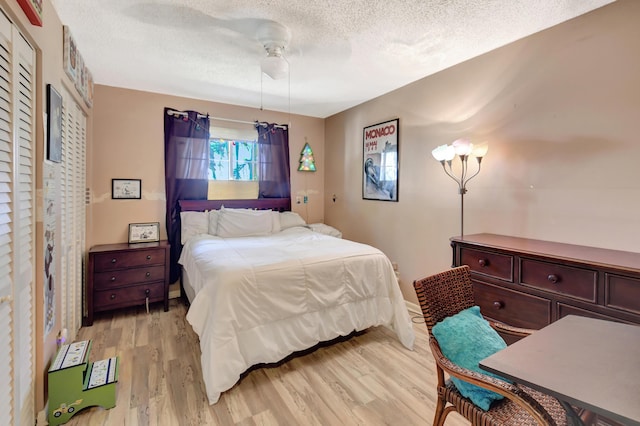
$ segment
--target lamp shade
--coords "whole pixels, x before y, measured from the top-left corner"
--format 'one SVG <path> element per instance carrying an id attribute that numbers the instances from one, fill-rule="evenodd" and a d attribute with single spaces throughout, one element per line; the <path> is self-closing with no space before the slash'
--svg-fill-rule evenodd
<path id="1" fill-rule="evenodd" d="M 289 64 L 287 60 L 279 54 L 270 52 L 268 56 L 262 59 L 261 64 L 261 68 L 262 72 L 266 74 L 270 77 L 275 80 L 281 79 L 287 77 L 289 70 Z"/>
<path id="2" fill-rule="evenodd" d="M 438 161 L 450 161 L 455 157 L 456 153 L 454 146 L 444 144 L 446 145 L 441 145 L 432 150 L 432 154 L 434 158 Z"/>
<path id="3" fill-rule="evenodd" d="M 464 139 L 458 139 L 452 143 L 453 148 L 454 147 L 456 155 L 460 155 L 465 156 L 471 154 L 473 146 L 468 140 Z"/>
<path id="4" fill-rule="evenodd" d="M 473 148 L 471 154 L 476 157 L 478 158 L 482 158 L 487 154 L 488 150 L 488 144 L 489 143 L 486 142 L 474 145 L 473 144 Z"/>

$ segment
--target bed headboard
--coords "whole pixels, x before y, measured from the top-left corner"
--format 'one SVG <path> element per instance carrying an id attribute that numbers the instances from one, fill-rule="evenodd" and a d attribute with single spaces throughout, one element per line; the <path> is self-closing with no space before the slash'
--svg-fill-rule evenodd
<path id="1" fill-rule="evenodd" d="M 180 211 L 195 211 L 218 210 L 223 206 L 229 208 L 247 208 L 261 210 L 291 211 L 291 198 L 262 198 L 260 199 L 240 199 L 218 200 L 178 200 Z"/>

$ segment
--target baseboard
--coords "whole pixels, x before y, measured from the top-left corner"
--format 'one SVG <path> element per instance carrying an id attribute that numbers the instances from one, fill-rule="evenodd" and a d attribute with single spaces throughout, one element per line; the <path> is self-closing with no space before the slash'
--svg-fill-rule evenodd
<path id="1" fill-rule="evenodd" d="M 48 425 L 48 400 L 44 408 L 44 409 L 37 413 L 36 424 L 36 426 L 43 426 Z"/>
<path id="2" fill-rule="evenodd" d="M 408 311 L 414 314 L 422 315 L 422 311 L 419 305 L 416 304 L 405 300 L 406 308 L 407 306 Z"/>
<path id="3" fill-rule="evenodd" d="M 173 283 L 169 286 L 169 290 L 168 294 L 170 299 L 180 298 L 181 296 L 181 279 L 178 279 Z"/>
<path id="4" fill-rule="evenodd" d="M 180 296 L 180 289 L 179 287 L 176 289 L 170 289 L 169 294 L 169 299 L 173 299 L 181 297 Z"/>

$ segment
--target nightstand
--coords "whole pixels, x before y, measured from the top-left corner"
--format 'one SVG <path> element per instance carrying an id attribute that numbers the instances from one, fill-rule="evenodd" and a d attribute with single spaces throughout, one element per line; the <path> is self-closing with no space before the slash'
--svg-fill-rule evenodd
<path id="1" fill-rule="evenodd" d="M 93 323 L 94 313 L 140 305 L 147 305 L 154 302 L 164 301 L 164 311 L 168 311 L 169 272 L 170 244 L 166 241 L 131 244 L 124 243 L 116 244 L 98 245 L 91 248 L 89 252 L 87 281 L 85 295 L 87 314 L 84 324 L 90 327 Z"/>

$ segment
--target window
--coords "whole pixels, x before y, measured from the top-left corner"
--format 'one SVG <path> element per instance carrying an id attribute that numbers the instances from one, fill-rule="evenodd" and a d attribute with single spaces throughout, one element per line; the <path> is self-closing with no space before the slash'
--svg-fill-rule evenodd
<path id="1" fill-rule="evenodd" d="M 258 145 L 255 140 L 244 140 L 221 138 L 211 138 L 210 142 L 209 179 L 214 180 L 258 181 Z"/>

